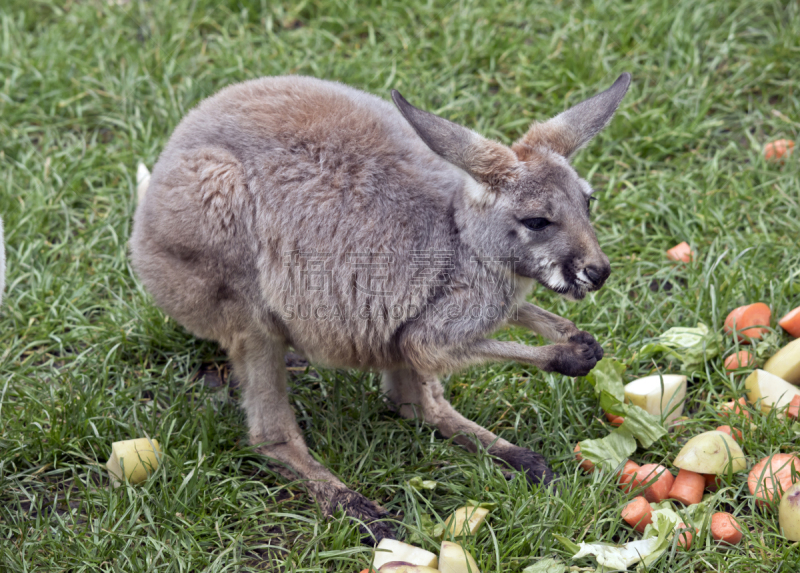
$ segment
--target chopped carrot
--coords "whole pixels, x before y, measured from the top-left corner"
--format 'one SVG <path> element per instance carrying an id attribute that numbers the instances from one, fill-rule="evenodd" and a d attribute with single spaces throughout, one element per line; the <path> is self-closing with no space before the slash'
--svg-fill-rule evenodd
<path id="1" fill-rule="evenodd" d="M 786 412 L 786 415 L 792 418 L 797 419 L 800 415 L 800 395 L 796 395 L 798 396 L 794 396 L 789 405 Z"/>
<path id="2" fill-rule="evenodd" d="M 619 474 L 618 486 L 626 493 L 629 493 L 633 487 L 632 481 L 636 471 L 640 469 L 639 465 L 628 459 Z"/>
<path id="3" fill-rule="evenodd" d="M 739 352 L 729 355 L 724 362 L 724 368 L 728 371 L 730 371 L 750 366 L 754 364 L 754 359 L 752 354 L 746 350 L 740 350 Z"/>
<path id="4" fill-rule="evenodd" d="M 693 253 L 689 244 L 684 241 L 667 250 L 667 256 L 670 260 L 689 263 L 693 260 Z"/>
<path id="5" fill-rule="evenodd" d="M 644 493 L 646 500 L 653 503 L 658 503 L 668 498 L 672 486 L 674 482 L 674 477 L 666 467 L 658 464 L 645 464 L 635 471 L 632 481 L 632 488 L 636 488 L 646 486 Z"/>
<path id="6" fill-rule="evenodd" d="M 800 481 L 798 474 L 800 470 L 800 458 L 792 454 L 785 454 L 779 453 L 764 458 L 750 470 L 748 477 L 748 486 L 751 494 L 755 496 L 760 504 L 775 497 L 779 499 L 783 493 L 796 481 Z M 791 479 L 794 468 L 795 480 Z"/>
<path id="7" fill-rule="evenodd" d="M 714 492 L 718 490 L 720 485 L 720 480 L 719 476 L 712 474 L 702 474 L 705 480 L 705 489 L 711 492 Z"/>
<path id="8" fill-rule="evenodd" d="M 736 428 L 732 428 L 731 426 L 727 425 L 718 426 L 715 430 L 718 431 L 723 432 L 731 436 L 736 442 L 741 442 L 743 436 L 742 431 Z"/>
<path id="9" fill-rule="evenodd" d="M 678 545 L 684 549 L 688 550 L 691 547 L 693 539 L 693 533 L 690 527 L 687 527 L 684 523 L 680 523 L 678 527 L 683 529 L 678 538 Z"/>
<path id="10" fill-rule="evenodd" d="M 726 335 L 733 332 L 735 326 L 741 326 L 741 319 L 742 315 L 749 305 L 745 305 L 736 308 L 729 313 L 724 321 L 723 330 Z"/>
<path id="11" fill-rule="evenodd" d="M 588 473 L 593 473 L 595 469 L 595 464 L 589 460 L 582 457 L 580 443 L 578 443 L 573 450 L 575 454 L 576 460 L 580 462 L 579 467 L 583 470 Z"/>
<path id="12" fill-rule="evenodd" d="M 737 308 L 730 312 L 725 321 L 724 326 L 724 332 L 730 333 L 735 331 L 738 335 L 739 340 L 743 343 L 747 343 L 755 339 L 759 339 L 769 330 L 765 326 L 769 326 L 771 318 L 771 311 L 765 303 L 761 302 L 757 302 L 752 304 Z"/>
<path id="13" fill-rule="evenodd" d="M 792 336 L 796 338 L 800 338 L 800 307 L 797 307 L 785 315 L 778 323 L 778 324 Z"/>
<path id="14" fill-rule="evenodd" d="M 766 144 L 764 148 L 764 156 L 767 161 L 778 162 L 783 162 L 783 160 L 791 155 L 795 145 L 794 141 L 786 139 L 779 139 Z"/>
<path id="15" fill-rule="evenodd" d="M 742 322 L 740 332 L 748 339 L 760 339 L 765 334 L 770 331 L 764 327 L 769 327 L 771 320 L 771 311 L 768 305 L 760 301 L 749 306 L 742 315 Z"/>
<path id="16" fill-rule="evenodd" d="M 739 414 L 749 419 L 751 414 L 745 409 L 747 402 L 745 397 L 741 397 L 736 401 L 731 401 L 724 404 L 720 407 L 719 415 L 725 417 L 729 416 L 732 411 L 735 414 Z"/>
<path id="17" fill-rule="evenodd" d="M 741 527 L 732 514 L 725 512 L 718 512 L 712 515 L 711 524 L 711 532 L 712 536 L 715 540 L 734 545 L 739 543 L 743 536 Z"/>
<path id="18" fill-rule="evenodd" d="M 686 505 L 690 505 L 700 503 L 706 483 L 705 477 L 701 474 L 689 471 L 684 469 L 680 469 L 678 474 L 669 493 L 669 498 L 677 500 Z"/>
<path id="19" fill-rule="evenodd" d="M 621 426 L 624 422 L 624 417 L 619 416 L 606 412 L 605 415 L 607 419 L 611 425 L 617 427 Z"/>
<path id="20" fill-rule="evenodd" d="M 632 500 L 622 509 L 621 516 L 625 521 L 639 533 L 643 533 L 646 526 L 652 522 L 652 508 L 649 502 L 643 496 L 638 496 Z"/>

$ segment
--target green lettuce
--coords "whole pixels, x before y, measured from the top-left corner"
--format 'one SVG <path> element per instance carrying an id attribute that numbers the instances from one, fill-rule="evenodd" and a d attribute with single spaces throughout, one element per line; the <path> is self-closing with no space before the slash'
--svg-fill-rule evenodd
<path id="1" fill-rule="evenodd" d="M 609 358 L 602 358 L 586 377 L 587 381 L 593 386 L 597 395 L 601 395 L 605 391 L 620 402 L 624 402 L 624 384 L 622 375 L 627 367 L 616 360 Z"/>
<path id="2" fill-rule="evenodd" d="M 545 558 L 532 565 L 523 569 L 522 573 L 565 573 L 568 567 L 559 560 L 552 558 Z"/>
<path id="3" fill-rule="evenodd" d="M 618 416 L 623 416 L 625 420 L 620 429 L 639 441 L 642 447 L 649 447 L 656 441 L 667 434 L 667 430 L 663 425 L 659 417 L 654 416 L 637 406 L 624 403 L 624 382 L 622 376 L 626 367 L 613 359 L 603 358 L 587 377 L 599 398 L 601 408 L 605 411 Z M 584 442 L 580 442 L 582 455 L 586 457 L 584 453 Z M 593 458 L 589 457 L 590 462 L 597 463 Z M 636 450 L 634 442 L 634 448 L 630 453 Z"/>
<path id="4" fill-rule="evenodd" d="M 706 361 L 720 354 L 722 347 L 722 336 L 718 333 L 709 331 L 708 327 L 703 323 L 698 323 L 697 327 L 673 327 L 668 330 L 651 342 L 642 347 L 637 355 L 638 359 L 645 359 L 656 354 L 663 353 L 682 362 L 682 368 L 690 373 L 700 370 Z"/>
<path id="5" fill-rule="evenodd" d="M 424 480 L 418 476 L 413 478 L 408 481 L 408 485 L 413 488 L 419 491 L 423 490 L 435 490 L 438 485 L 438 482 L 431 480 Z"/>
<path id="6" fill-rule="evenodd" d="M 624 463 L 636 451 L 636 441 L 630 432 L 620 427 L 604 438 L 580 441 L 580 455 L 604 470 L 612 471 Z"/>

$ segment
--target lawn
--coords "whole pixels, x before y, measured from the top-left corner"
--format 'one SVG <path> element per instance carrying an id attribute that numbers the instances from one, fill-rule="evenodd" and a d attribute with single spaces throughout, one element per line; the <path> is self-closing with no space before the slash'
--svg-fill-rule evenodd
<path id="1" fill-rule="evenodd" d="M 719 330 L 729 309 L 764 300 L 778 317 L 800 304 L 800 160 L 774 165 L 761 157 L 764 142 L 800 135 L 800 3 L 787 0 L 663 0 L 552 2 L 481 0 L 267 2 L 263 0 L 5 0 L 0 7 L 0 212 L 6 226 L 7 290 L 0 312 L 0 571 L 303 571 L 358 572 L 371 559 L 356 526 L 341 515 L 326 519 L 299 484 L 276 476 L 247 444 L 245 421 L 225 356 L 215 344 L 195 339 L 157 309 L 131 270 L 126 251 L 136 202 L 135 169 L 140 159 L 151 167 L 180 118 L 201 99 L 234 82 L 266 75 L 301 74 L 340 81 L 386 98 L 394 87 L 413 103 L 510 145 L 533 119 L 544 119 L 609 86 L 625 70 L 634 81 L 611 125 L 575 158 L 574 166 L 597 189 L 593 223 L 614 270 L 605 288 L 577 304 L 540 289 L 533 293 L 535 303 L 570 319 L 599 339 L 607 354 L 629 364 L 626 379 L 680 367 L 636 356 L 646 341 L 671 327 L 704 324 Z M 619 490 L 608 473 L 582 474 L 572 458 L 575 442 L 604 436 L 610 431 L 589 383 L 515 364 L 490 364 L 451 375 L 444 387 L 460 412 L 516 444 L 541 451 L 563 478 L 557 496 L 529 487 L 522 478 L 507 480 L 487 455 L 473 455 L 442 439 L 428 426 L 400 419 L 386 410 L 376 375 L 297 366 L 292 369 L 292 401 L 312 453 L 350 486 L 387 507 L 405 539 L 435 551 L 425 520 L 442 518 L 469 499 L 497 503 L 485 529 L 466 543 L 483 572 L 518 572 L 546 556 L 592 572 L 594 560 L 575 560 L 553 535 L 580 541 L 624 542 L 639 537 L 618 519 L 629 496 Z M 704 530 L 689 551 L 670 549 L 649 571 L 787 572 L 800 570 L 800 549 L 780 536 L 776 507 L 757 508 L 742 473 L 725 482 L 715 504 L 738 516 L 747 529 L 742 545 L 721 550 Z M 717 356 L 690 379 L 685 430 L 636 453 L 637 462 L 671 462 L 686 436 L 717 426 L 717 404 L 743 395 L 743 376 L 727 376 Z M 112 442 L 145 435 L 158 439 L 168 456 L 160 470 L 142 486 L 110 489 L 105 465 Z M 798 427 L 753 410 L 753 427 L 744 425 L 743 447 L 751 464 L 767 454 L 796 450 Z M 690 265 L 669 262 L 664 250 L 685 239 L 698 253 Z M 438 481 L 438 489 L 418 491 L 407 483 L 415 476 Z M 534 334 L 508 329 L 497 336 L 538 344 Z M 771 346 L 790 341 L 777 326 Z M 735 344 L 725 337 L 725 355 Z"/>

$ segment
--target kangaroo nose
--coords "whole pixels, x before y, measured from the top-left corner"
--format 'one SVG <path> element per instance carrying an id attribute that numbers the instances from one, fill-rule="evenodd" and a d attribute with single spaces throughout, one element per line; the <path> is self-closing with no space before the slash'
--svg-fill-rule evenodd
<path id="1" fill-rule="evenodd" d="M 607 265 L 603 266 L 590 266 L 585 267 L 584 271 L 586 275 L 592 283 L 595 291 L 602 286 L 609 276 L 611 271 L 610 266 Z"/>

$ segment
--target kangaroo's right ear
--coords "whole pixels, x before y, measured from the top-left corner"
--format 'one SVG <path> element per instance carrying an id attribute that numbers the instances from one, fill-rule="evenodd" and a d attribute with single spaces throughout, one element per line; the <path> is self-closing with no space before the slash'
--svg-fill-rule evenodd
<path id="1" fill-rule="evenodd" d="M 501 183 L 513 178 L 518 159 L 510 149 L 499 143 L 486 139 L 473 131 L 428 112 L 419 109 L 410 104 L 398 91 L 392 90 L 392 99 L 404 117 L 430 149 L 447 161 L 469 174 L 477 183 L 481 184 L 482 189 L 469 188 L 470 195 L 475 195 L 480 192 L 489 193 L 487 197 L 474 197 L 482 202 L 492 199 L 498 191 Z"/>
<path id="2" fill-rule="evenodd" d="M 545 147 L 552 150 L 568 159 L 577 151 L 586 144 L 609 123 L 626 92 L 631 82 L 631 75 L 623 72 L 610 88 L 584 101 L 543 123 L 535 122 L 524 136 L 513 145 L 512 149 L 523 162 L 535 152 L 536 147 Z"/>

